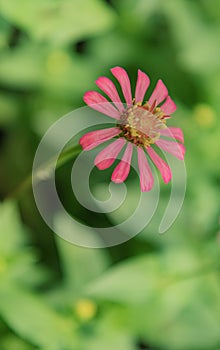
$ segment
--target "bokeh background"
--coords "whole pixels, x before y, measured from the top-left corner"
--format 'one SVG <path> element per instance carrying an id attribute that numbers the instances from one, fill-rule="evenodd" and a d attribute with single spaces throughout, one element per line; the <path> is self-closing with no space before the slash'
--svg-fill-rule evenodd
<path id="1" fill-rule="evenodd" d="M 220 350 L 220 235 L 219 230 L 220 186 L 220 120 L 218 115 L 220 96 L 220 11 L 219 0 L 80 0 L 0 0 L 0 247 L 0 350 L 113 350 L 159 349 L 164 350 Z M 31 173 L 32 162 L 37 145 L 47 128 L 67 112 L 84 105 L 82 98 L 85 91 L 95 89 L 94 80 L 101 75 L 110 76 L 109 69 L 117 65 L 123 66 L 129 73 L 133 87 L 136 79 L 137 68 L 141 69 L 150 75 L 153 87 L 159 77 L 163 79 L 179 108 L 171 122 L 184 129 L 186 144 L 187 189 L 185 202 L 179 217 L 166 234 L 158 235 L 158 226 L 169 196 L 169 185 L 161 184 L 161 195 L 159 208 L 150 225 L 143 232 L 124 244 L 107 249 L 91 249 L 74 246 L 55 236 L 42 220 L 35 205 L 31 187 L 26 179 Z M 57 186 L 67 209 L 81 221 L 95 225 L 117 223 L 126 216 L 139 194 L 138 180 L 134 173 L 127 182 L 129 196 L 125 205 L 117 211 L 107 215 L 94 216 L 81 208 L 70 191 L 70 170 L 75 159 L 71 159 L 57 171 Z M 93 180 L 94 190 L 97 195 L 107 194 L 110 173 L 93 170 Z"/>

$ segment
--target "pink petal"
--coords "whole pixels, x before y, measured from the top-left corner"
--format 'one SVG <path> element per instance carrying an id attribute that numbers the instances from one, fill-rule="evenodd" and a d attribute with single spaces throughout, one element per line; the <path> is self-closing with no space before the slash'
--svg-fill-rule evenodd
<path id="1" fill-rule="evenodd" d="M 138 147 L 138 162 L 140 173 L 140 182 L 141 190 L 142 192 L 149 191 L 152 189 L 154 183 L 154 179 L 149 165 L 145 154 L 142 148 Z"/>
<path id="2" fill-rule="evenodd" d="M 115 108 L 113 106 L 109 101 L 96 91 L 89 91 L 85 93 L 84 97 L 84 101 L 87 105 L 93 109 L 98 111 L 111 117 L 116 119 L 120 119 L 120 115 L 119 111 Z"/>
<path id="3" fill-rule="evenodd" d="M 161 110 L 167 115 L 169 115 L 175 112 L 177 107 L 176 106 L 176 105 L 172 99 L 171 99 L 169 95 L 166 100 L 161 106 Z"/>
<path id="4" fill-rule="evenodd" d="M 122 159 L 119 164 L 118 164 L 114 170 L 112 175 L 111 180 L 116 183 L 121 183 L 125 181 L 130 171 L 130 167 L 133 149 L 133 145 L 129 142 L 128 141 L 127 147 L 125 151 Z"/>
<path id="5" fill-rule="evenodd" d="M 105 129 L 88 132 L 88 133 L 82 136 L 79 142 L 83 149 L 88 151 L 94 148 L 100 144 L 112 138 L 117 135 L 121 132 L 119 128 L 114 127 L 112 128 L 107 128 Z"/>
<path id="6" fill-rule="evenodd" d="M 120 84 L 125 98 L 126 102 L 129 106 L 132 105 L 132 98 L 130 81 L 127 73 L 123 68 L 119 67 L 115 67 L 111 69 L 112 74 L 113 74 Z"/>
<path id="7" fill-rule="evenodd" d="M 151 106 L 156 100 L 156 105 L 160 104 L 168 95 L 168 91 L 166 87 L 162 81 L 163 80 L 158 80 L 158 81 L 154 90 L 148 102 Z"/>
<path id="8" fill-rule="evenodd" d="M 181 144 L 174 141 L 165 140 L 161 139 L 159 139 L 159 140 L 155 142 L 158 147 L 171 154 L 181 160 L 185 159 L 184 158 L 185 151 L 185 147 Z"/>
<path id="9" fill-rule="evenodd" d="M 94 162 L 97 167 L 101 170 L 103 170 L 111 166 L 126 142 L 124 138 L 120 138 L 115 141 L 102 150 L 96 157 Z"/>
<path id="10" fill-rule="evenodd" d="M 154 151 L 152 147 L 148 147 L 146 148 L 147 152 L 156 166 L 160 172 L 165 183 L 167 183 L 171 180 L 172 176 L 171 170 L 167 163 Z"/>
<path id="11" fill-rule="evenodd" d="M 138 70 L 138 76 L 136 85 L 135 96 L 135 103 L 142 103 L 143 99 L 148 88 L 150 84 L 150 80 L 148 76 L 143 72 L 140 70 Z"/>
<path id="12" fill-rule="evenodd" d="M 161 129 L 160 132 L 161 135 L 169 137 L 174 138 L 179 141 L 183 143 L 184 143 L 184 138 L 182 130 L 180 128 L 172 127 L 168 127 L 165 129 Z"/>
<path id="13" fill-rule="evenodd" d="M 112 81 L 106 77 L 99 77 L 96 81 L 97 86 L 111 99 L 113 103 L 116 103 L 117 108 L 122 112 L 124 111 L 124 107 L 122 103 L 116 88 Z"/>

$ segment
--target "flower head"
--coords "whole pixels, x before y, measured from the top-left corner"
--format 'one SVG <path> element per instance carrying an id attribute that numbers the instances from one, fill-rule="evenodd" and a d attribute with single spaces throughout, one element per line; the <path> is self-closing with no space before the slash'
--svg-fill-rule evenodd
<path id="1" fill-rule="evenodd" d="M 176 108 L 175 104 L 168 94 L 168 91 L 162 80 L 158 80 L 157 84 L 147 102 L 144 98 L 150 84 L 150 78 L 143 72 L 138 69 L 138 74 L 134 99 L 132 96 L 130 82 L 127 72 L 122 67 L 116 67 L 111 69 L 112 74 L 118 81 L 121 87 L 126 103 L 122 103 L 117 90 L 113 82 L 106 77 L 100 77 L 96 80 L 96 84 L 107 96 L 113 102 L 109 102 L 106 98 L 96 91 L 89 91 L 85 93 L 84 98 L 85 103 L 90 107 L 114 119 L 116 123 L 115 127 L 108 128 L 87 133 L 80 140 L 80 144 L 84 150 L 90 150 L 102 143 L 111 139 L 116 138 L 113 142 L 103 149 L 97 156 L 94 161 L 96 166 L 101 170 L 108 168 L 112 165 L 120 152 L 124 147 L 124 153 L 121 160 L 114 170 L 111 178 L 113 182 L 118 183 L 124 182 L 129 174 L 132 155 L 133 151 L 136 149 L 138 156 L 138 163 L 140 174 L 140 181 L 141 191 L 148 191 L 152 189 L 154 183 L 154 179 L 148 161 L 149 157 L 151 159 L 160 172 L 165 183 L 168 183 L 172 177 L 171 171 L 168 165 L 156 152 L 157 147 L 169 153 L 182 160 L 184 159 L 185 148 L 183 145 L 184 140 L 182 130 L 175 127 L 168 127 L 166 124 L 171 114 L 175 112 Z"/>

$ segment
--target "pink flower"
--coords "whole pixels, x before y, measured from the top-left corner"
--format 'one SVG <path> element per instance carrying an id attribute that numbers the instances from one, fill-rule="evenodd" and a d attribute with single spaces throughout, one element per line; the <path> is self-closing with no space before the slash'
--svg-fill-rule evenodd
<path id="1" fill-rule="evenodd" d="M 108 168 L 112 165 L 123 148 L 124 152 L 121 160 L 114 170 L 111 179 L 116 183 L 120 183 L 125 181 L 129 173 L 133 150 L 137 150 L 140 175 L 140 181 L 141 191 L 150 191 L 154 185 L 154 180 L 148 159 L 151 159 L 160 172 L 165 183 L 168 183 L 172 177 L 171 170 L 167 163 L 155 152 L 157 148 L 167 152 L 182 160 L 184 159 L 185 149 L 183 144 L 184 140 L 182 130 L 175 127 L 167 127 L 166 123 L 172 113 L 176 111 L 176 106 L 172 99 L 168 95 L 168 91 L 162 80 L 158 80 L 157 84 L 147 102 L 143 102 L 145 95 L 150 84 L 150 79 L 145 73 L 139 70 L 137 80 L 134 100 L 132 96 L 130 82 L 127 72 L 122 67 L 115 67 L 110 70 L 119 83 L 126 102 L 126 104 L 122 103 L 114 83 L 106 77 L 99 77 L 96 81 L 97 86 L 105 93 L 112 103 L 99 93 L 95 91 L 89 91 L 85 93 L 84 98 L 85 103 L 90 107 L 114 119 L 116 123 L 114 127 L 104 129 L 90 132 L 84 135 L 80 140 L 80 144 L 84 150 L 90 150 L 102 143 L 116 137 L 116 139 L 100 152 L 95 159 L 95 165 L 101 170 Z"/>

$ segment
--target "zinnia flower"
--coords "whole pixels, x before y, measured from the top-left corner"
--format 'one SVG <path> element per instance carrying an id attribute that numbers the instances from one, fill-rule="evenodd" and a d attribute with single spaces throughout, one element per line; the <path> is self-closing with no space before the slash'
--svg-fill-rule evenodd
<path id="1" fill-rule="evenodd" d="M 101 170 L 108 168 L 112 165 L 122 149 L 124 148 L 124 152 L 121 160 L 115 168 L 112 174 L 111 180 L 116 183 L 121 183 L 125 181 L 130 171 L 130 167 L 133 150 L 137 151 L 138 157 L 138 163 L 140 174 L 140 181 L 141 191 L 150 191 L 153 186 L 154 180 L 148 159 L 151 159 L 160 172 L 165 183 L 168 183 L 172 177 L 171 170 L 167 163 L 155 152 L 157 147 L 171 154 L 181 160 L 185 159 L 184 158 L 185 149 L 182 143 L 184 142 L 182 129 L 174 127 L 167 127 L 166 123 L 171 114 L 175 112 L 176 106 L 172 99 L 168 95 L 168 91 L 162 80 L 158 80 L 157 84 L 147 102 L 143 102 L 145 95 L 150 84 L 150 79 L 144 72 L 138 70 L 137 80 L 134 99 L 132 95 L 130 81 L 127 73 L 122 67 L 115 67 L 110 70 L 119 83 L 126 102 L 126 104 L 122 103 L 116 88 L 112 81 L 106 77 L 100 77 L 96 80 L 96 84 L 107 96 L 113 102 L 109 102 L 106 98 L 96 91 L 89 91 L 84 94 L 84 101 L 89 107 L 115 119 L 116 123 L 115 127 L 89 132 L 80 139 L 80 144 L 84 150 L 90 150 L 104 142 L 114 138 L 117 138 L 101 151 L 95 159 L 94 164 Z"/>

